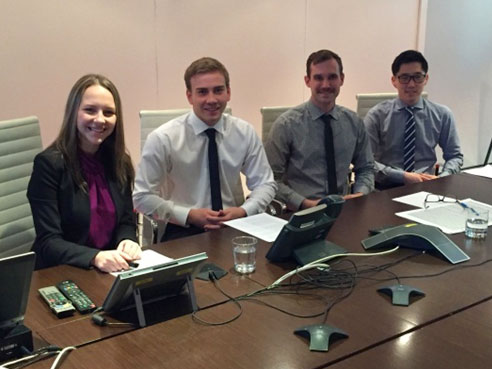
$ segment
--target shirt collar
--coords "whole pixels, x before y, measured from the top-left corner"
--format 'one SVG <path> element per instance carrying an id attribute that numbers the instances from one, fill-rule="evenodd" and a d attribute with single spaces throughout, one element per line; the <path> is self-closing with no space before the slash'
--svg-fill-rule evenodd
<path id="1" fill-rule="evenodd" d="M 209 128 L 213 128 L 218 132 L 223 134 L 224 128 L 224 117 L 223 113 L 221 117 L 219 120 L 214 126 L 210 126 L 205 123 L 200 119 L 196 115 L 193 110 L 190 113 L 189 117 L 189 121 L 192 128 L 194 132 L 197 136 L 204 132 Z"/>
<path id="2" fill-rule="evenodd" d="M 396 98 L 396 106 L 399 111 L 404 109 L 408 107 L 400 98 Z M 423 109 L 423 99 L 421 96 L 418 101 L 415 105 L 411 106 L 411 108 L 421 110 Z"/>
<path id="3" fill-rule="evenodd" d="M 307 108 L 313 120 L 319 119 L 324 115 L 330 115 L 332 119 L 337 120 L 339 119 L 339 109 L 337 105 L 335 105 L 333 109 L 328 113 L 326 113 L 319 108 L 315 105 L 313 104 L 311 100 L 310 99 L 307 103 Z"/>

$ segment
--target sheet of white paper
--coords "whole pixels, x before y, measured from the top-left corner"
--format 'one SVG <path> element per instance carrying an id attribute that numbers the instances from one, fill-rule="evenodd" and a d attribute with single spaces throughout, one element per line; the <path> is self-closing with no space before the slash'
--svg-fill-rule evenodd
<path id="1" fill-rule="evenodd" d="M 400 202 L 409 205 L 417 207 L 422 208 L 424 207 L 424 203 L 425 197 L 430 193 L 428 192 L 422 191 L 420 192 L 419 192 L 403 196 L 396 198 L 393 199 L 393 201 Z"/>
<path id="2" fill-rule="evenodd" d="M 467 211 L 457 203 L 448 203 L 439 207 L 435 207 L 426 209 L 419 209 L 396 213 L 396 215 L 419 223 L 438 227 L 445 233 L 451 234 L 464 232 L 467 215 Z M 489 210 L 490 214 L 492 211 L 492 206 L 487 204 L 470 199 L 466 199 L 461 201 L 468 206 L 478 211 Z M 492 220 L 490 216 L 488 225 L 492 225 Z"/>
<path id="3" fill-rule="evenodd" d="M 487 165 L 482 167 L 465 170 L 462 172 L 474 175 L 481 176 L 489 178 L 492 178 L 492 165 Z"/>
<path id="4" fill-rule="evenodd" d="M 424 208 L 425 197 L 431 193 L 424 191 L 419 192 L 403 196 L 393 199 L 393 201 L 401 202 L 402 203 L 420 208 Z M 445 197 L 445 200 L 442 202 L 431 202 L 427 203 L 429 209 L 430 208 L 446 205 L 451 202 L 455 201 L 457 199 L 450 197 Z"/>
<path id="5" fill-rule="evenodd" d="M 268 242 L 273 242 L 277 237 L 283 227 L 287 222 L 286 220 L 263 213 L 236 219 L 224 222 L 224 224 L 261 239 Z"/>
<path id="6" fill-rule="evenodd" d="M 136 260 L 135 263 L 138 263 L 138 267 L 134 269 L 140 269 L 148 267 L 165 263 L 174 260 L 174 259 L 165 256 L 153 250 L 147 249 L 142 252 L 140 260 Z M 119 275 L 122 272 L 113 272 L 112 275 L 115 276 Z"/>

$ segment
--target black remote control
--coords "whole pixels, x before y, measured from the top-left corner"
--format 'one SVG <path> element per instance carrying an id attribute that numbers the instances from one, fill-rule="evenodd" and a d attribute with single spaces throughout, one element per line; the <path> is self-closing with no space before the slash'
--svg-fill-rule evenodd
<path id="1" fill-rule="evenodd" d="M 40 288 L 38 291 L 42 297 L 49 306 L 53 313 L 59 318 L 74 315 L 75 309 L 70 301 L 54 286 L 50 286 L 48 287 Z"/>
<path id="2" fill-rule="evenodd" d="M 70 280 L 66 280 L 57 284 L 58 289 L 62 292 L 65 297 L 69 299 L 75 307 L 81 314 L 85 314 L 93 311 L 96 309 L 96 305 L 90 299 L 78 286 L 76 283 Z"/>

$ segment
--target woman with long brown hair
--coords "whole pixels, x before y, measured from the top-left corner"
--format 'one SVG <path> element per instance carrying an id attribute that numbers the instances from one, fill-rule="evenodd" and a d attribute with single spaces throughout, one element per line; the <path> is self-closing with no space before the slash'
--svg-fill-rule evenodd
<path id="1" fill-rule="evenodd" d="M 121 101 L 117 89 L 109 79 L 101 75 L 89 74 L 80 78 L 71 89 L 67 102 L 61 130 L 55 141 L 45 150 L 36 156 L 27 195 L 30 202 L 36 233 L 36 238 L 33 247 L 37 257 L 36 266 L 40 268 L 60 264 L 67 264 L 87 268 L 94 266 L 103 271 L 110 272 L 129 268 L 128 262 L 140 258 L 141 250 L 137 243 L 131 193 L 134 177 L 134 169 L 125 147 Z"/>

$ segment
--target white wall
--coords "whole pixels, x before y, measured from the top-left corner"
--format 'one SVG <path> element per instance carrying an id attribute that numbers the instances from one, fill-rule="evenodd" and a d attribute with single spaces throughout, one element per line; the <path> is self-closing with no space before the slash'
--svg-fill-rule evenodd
<path id="1" fill-rule="evenodd" d="M 124 106 L 127 144 L 136 163 L 140 159 L 138 110 L 145 109 L 187 107 L 182 73 L 194 59 L 205 55 L 216 57 L 226 65 L 231 75 L 233 113 L 250 121 L 261 133 L 259 109 L 263 106 L 299 104 L 310 96 L 303 82 L 306 58 L 314 49 L 327 48 L 337 51 L 343 59 L 346 77 L 338 102 L 355 110 L 357 92 L 393 91 L 390 81 L 390 63 L 401 50 L 417 47 L 418 13 L 420 1 L 416 0 L 270 0 L 83 0 L 22 0 L 12 1 L 0 0 L 0 61 L 0 100 L 2 104 L 0 120 L 34 114 L 40 116 L 43 142 L 45 146 L 53 140 L 59 129 L 66 97 L 73 83 L 83 74 L 90 72 L 106 74 L 119 87 Z"/>
<path id="2" fill-rule="evenodd" d="M 135 152 L 138 144 L 138 121 L 135 116 L 140 107 L 149 101 L 156 101 L 155 54 L 153 32 L 154 7 L 152 1 L 110 0 L 84 0 L 0 1 L 0 61 L 0 100 L 2 104 L 0 120 L 35 114 L 40 118 L 43 144 L 47 145 L 54 139 L 60 127 L 65 103 L 70 89 L 76 80 L 84 74 L 92 72 L 105 74 L 116 84 L 122 96 L 125 115 L 128 146 Z"/>
<path id="3" fill-rule="evenodd" d="M 483 162 L 492 134 L 492 2 L 488 0 L 429 0 L 428 5 L 425 50 L 425 55 L 429 63 L 429 82 L 426 89 L 431 99 L 449 106 L 455 114 L 462 147 L 465 155 L 465 166 Z"/>

